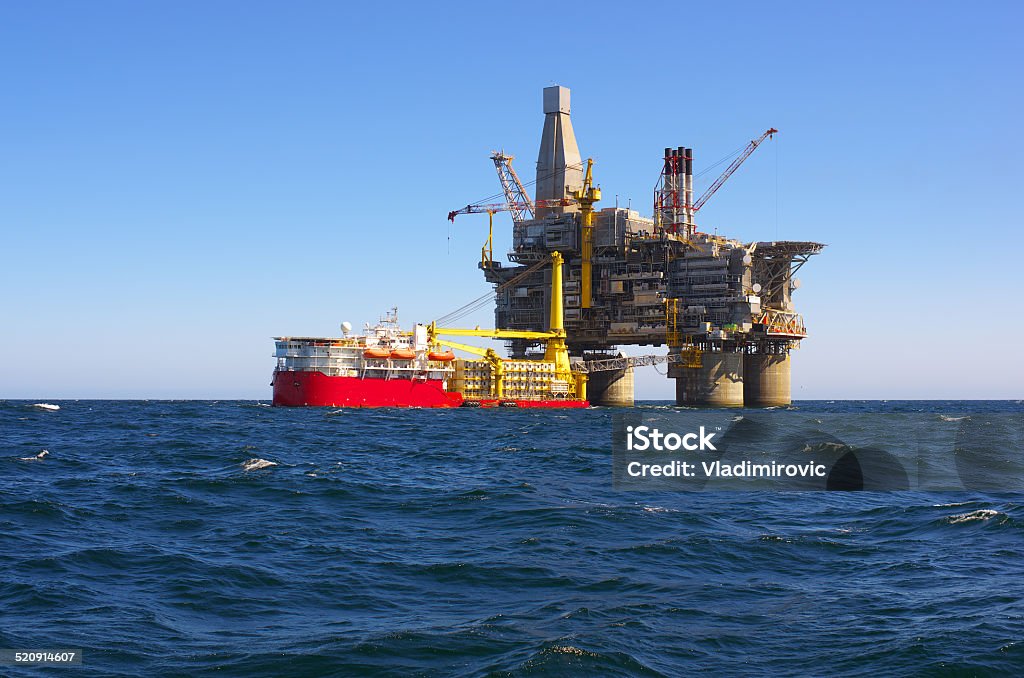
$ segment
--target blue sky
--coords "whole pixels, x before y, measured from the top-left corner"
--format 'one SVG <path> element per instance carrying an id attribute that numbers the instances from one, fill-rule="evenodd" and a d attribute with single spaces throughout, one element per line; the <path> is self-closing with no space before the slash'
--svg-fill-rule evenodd
<path id="1" fill-rule="evenodd" d="M 697 173 L 772 125 L 783 132 L 757 152 L 702 210 L 700 227 L 744 240 L 803 239 L 828 243 L 828 249 L 804 267 L 796 299 L 812 334 L 794 358 L 794 398 L 1021 398 L 1024 394 L 1020 304 L 1022 58 L 1018 33 L 1024 14 L 1020 3 L 669 3 L 659 6 L 589 3 L 552 12 L 550 3 L 436 5 L 242 2 L 8 2 L 0 5 L 4 144 L 0 152 L 0 226 L 3 236 L 0 398 L 147 397 L 268 398 L 274 334 L 335 334 L 342 319 L 360 325 L 397 303 L 407 324 L 441 315 L 488 291 L 476 267 L 487 217 L 463 217 L 449 229 L 446 211 L 493 194 L 500 188 L 487 154 L 496 147 L 517 155 L 520 173 L 531 177 L 542 125 L 541 88 L 556 83 L 572 88 L 574 125 L 582 154 L 593 157 L 606 204 L 628 202 L 647 215 L 664 146 L 693 146 Z M 638 398 L 670 398 L 673 384 L 646 367 L 638 377 Z M 498 251 L 508 250 L 510 220 L 500 216 Z M 493 323 L 486 310 L 473 323 Z"/>

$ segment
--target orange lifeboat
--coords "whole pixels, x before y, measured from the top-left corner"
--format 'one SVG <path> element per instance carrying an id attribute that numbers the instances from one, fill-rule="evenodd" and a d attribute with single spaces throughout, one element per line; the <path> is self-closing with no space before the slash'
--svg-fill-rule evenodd
<path id="1" fill-rule="evenodd" d="M 387 359 L 392 356 L 389 348 L 375 347 L 373 348 L 369 348 L 364 351 L 364 358 L 375 359 Z"/>
<path id="2" fill-rule="evenodd" d="M 435 361 L 441 361 L 446 362 L 451 361 L 455 359 L 455 354 L 449 350 L 444 352 L 438 352 L 432 351 L 428 353 L 428 360 Z"/>
<path id="3" fill-rule="evenodd" d="M 414 351 L 410 349 L 396 349 L 390 352 L 390 358 L 397 360 L 413 360 L 416 356 Z"/>

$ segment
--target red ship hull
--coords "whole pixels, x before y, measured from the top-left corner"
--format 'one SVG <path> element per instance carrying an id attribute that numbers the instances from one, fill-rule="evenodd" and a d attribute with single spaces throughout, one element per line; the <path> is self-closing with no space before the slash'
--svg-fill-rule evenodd
<path id="1" fill-rule="evenodd" d="M 485 408 L 511 407 L 522 408 L 589 408 L 589 402 L 577 400 L 518 400 L 514 399 L 499 401 L 494 399 L 465 401 L 461 393 L 445 391 L 441 380 L 375 379 L 361 379 L 357 377 L 328 376 L 316 371 L 280 371 L 274 374 L 273 389 L 273 405 L 290 407 L 315 406 L 362 408 L 383 407 L 447 408 L 468 405 Z"/>
<path id="2" fill-rule="evenodd" d="M 354 377 L 327 376 L 321 372 L 307 371 L 281 371 L 274 374 L 273 389 L 273 405 L 278 406 L 381 407 L 420 407 L 424 408 L 459 407 L 463 401 L 462 394 L 445 391 L 441 380 L 381 379 L 362 379 Z"/>

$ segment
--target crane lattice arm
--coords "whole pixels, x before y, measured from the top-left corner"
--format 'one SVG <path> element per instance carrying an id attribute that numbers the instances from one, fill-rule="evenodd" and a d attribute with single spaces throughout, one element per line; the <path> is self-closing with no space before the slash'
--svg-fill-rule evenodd
<path id="1" fill-rule="evenodd" d="M 506 203 L 474 204 L 468 205 L 460 209 L 449 212 L 448 217 L 449 221 L 454 222 L 456 216 L 462 214 L 485 213 L 493 213 L 507 211 L 512 211 L 514 216 L 516 210 L 531 210 L 536 207 L 564 207 L 576 204 L 574 199 L 569 198 L 563 199 L 548 199 L 535 201 L 529 204 L 521 203 Z"/>
<path id="2" fill-rule="evenodd" d="M 490 156 L 493 161 L 506 197 L 506 202 L 514 223 L 519 223 L 527 219 L 532 219 L 534 215 L 534 206 L 512 165 L 513 155 L 507 155 L 500 151 L 495 151 Z"/>
<path id="3" fill-rule="evenodd" d="M 693 212 L 699 211 L 708 200 L 725 182 L 766 138 L 772 137 L 778 130 L 774 128 L 770 128 L 757 139 L 752 141 L 744 150 L 726 169 L 714 182 L 694 203 L 692 207 Z"/>

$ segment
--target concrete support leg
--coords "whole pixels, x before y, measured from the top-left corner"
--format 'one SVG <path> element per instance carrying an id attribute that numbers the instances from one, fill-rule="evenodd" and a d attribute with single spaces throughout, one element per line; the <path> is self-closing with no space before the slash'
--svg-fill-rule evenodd
<path id="1" fill-rule="evenodd" d="M 593 405 L 606 406 L 619 406 L 632 407 L 634 403 L 634 373 L 632 367 L 631 369 L 596 372 L 590 374 L 587 386 L 588 398 Z"/>
<path id="2" fill-rule="evenodd" d="M 669 376 L 676 379 L 676 405 L 692 407 L 744 407 L 743 365 L 744 355 L 740 353 L 722 353 L 706 352 L 701 355 L 702 366 L 698 368 L 672 368 Z"/>
<path id="3" fill-rule="evenodd" d="M 750 407 L 768 407 L 785 406 L 791 404 L 791 371 L 790 356 L 786 354 L 749 354 L 744 357 L 744 370 L 743 385 L 745 406 Z"/>

